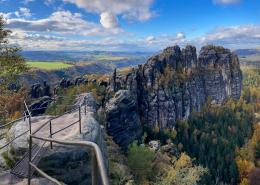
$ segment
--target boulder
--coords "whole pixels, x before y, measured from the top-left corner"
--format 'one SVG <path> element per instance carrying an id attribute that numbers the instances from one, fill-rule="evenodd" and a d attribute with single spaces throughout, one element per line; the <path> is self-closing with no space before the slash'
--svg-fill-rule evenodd
<path id="1" fill-rule="evenodd" d="M 142 129 L 140 119 L 138 113 L 137 103 L 135 99 L 128 90 L 119 90 L 115 95 L 106 105 L 105 111 L 106 113 L 107 127 L 107 131 L 113 138 L 116 143 L 124 149 L 126 149 L 129 144 L 140 137 L 142 133 Z"/>
<path id="2" fill-rule="evenodd" d="M 160 149 L 160 141 L 153 140 L 149 142 L 149 146 L 152 150 L 157 151 Z"/>

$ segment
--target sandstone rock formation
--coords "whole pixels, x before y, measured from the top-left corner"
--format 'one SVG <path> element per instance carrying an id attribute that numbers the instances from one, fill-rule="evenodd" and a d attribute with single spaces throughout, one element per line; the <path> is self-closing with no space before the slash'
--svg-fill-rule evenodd
<path id="1" fill-rule="evenodd" d="M 110 99 L 106 106 L 107 130 L 113 137 L 114 140 L 121 146 L 126 147 L 135 139 L 139 137 L 142 132 L 141 123 L 139 118 L 137 104 L 136 100 L 132 95 L 131 97 L 130 91 L 126 90 L 120 90 L 115 94 L 114 98 Z"/>
<path id="2" fill-rule="evenodd" d="M 50 86 L 48 85 L 46 81 L 44 81 L 42 86 L 40 83 L 36 83 L 32 85 L 30 90 L 30 94 L 32 98 L 39 98 L 45 96 L 51 96 L 50 90 Z"/>
<path id="3" fill-rule="evenodd" d="M 114 72 L 109 88 L 109 92 L 116 92 L 119 90 L 128 90 L 130 95 L 134 97 L 135 102 L 131 102 L 132 105 L 137 104 L 137 109 L 141 122 L 151 128 L 157 127 L 160 129 L 168 128 L 173 130 L 177 120 L 187 119 L 192 111 L 199 111 L 208 98 L 211 98 L 214 103 L 218 104 L 222 103 L 225 99 L 230 98 L 238 99 L 241 95 L 242 83 L 242 74 L 237 56 L 229 50 L 222 47 L 208 45 L 202 48 L 197 58 L 196 48 L 192 46 L 187 46 L 181 50 L 179 46 L 169 47 L 165 49 L 162 53 L 152 57 L 143 65 L 139 65 L 138 68 L 125 75 L 118 75 Z M 112 136 L 119 126 L 121 130 L 121 134 L 136 137 L 136 133 L 128 132 L 129 128 L 129 123 L 133 123 L 135 118 L 130 117 L 126 122 L 118 118 L 123 113 L 119 113 L 121 109 L 120 105 L 121 101 L 115 101 L 116 97 L 111 101 L 114 102 L 114 114 L 116 117 L 111 125 L 111 112 L 108 108 L 108 123 L 109 127 L 108 131 Z M 135 127 L 139 128 L 139 122 L 137 122 Z M 110 100 L 107 104 L 111 104 Z M 123 98 L 127 100 L 128 97 Z"/>
<path id="4" fill-rule="evenodd" d="M 31 105 L 30 104 L 29 109 L 31 112 L 32 116 L 35 116 L 45 113 L 46 110 L 48 106 L 53 100 L 52 98 L 48 96 L 43 96 L 45 97 L 42 97 L 38 99 L 33 101 Z"/>

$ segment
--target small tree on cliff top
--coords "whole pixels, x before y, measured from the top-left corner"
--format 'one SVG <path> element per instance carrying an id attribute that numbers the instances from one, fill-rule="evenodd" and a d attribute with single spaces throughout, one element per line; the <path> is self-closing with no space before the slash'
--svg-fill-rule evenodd
<path id="1" fill-rule="evenodd" d="M 20 48 L 14 46 L 10 46 L 8 43 L 8 37 L 12 31 L 5 29 L 5 22 L 2 16 L 0 16 L 0 121 L 2 121 L 10 112 L 8 111 L 8 107 L 11 104 L 10 99 L 12 99 L 12 97 L 16 97 L 18 96 L 14 96 L 14 92 L 8 89 L 8 86 L 12 83 L 14 83 L 18 75 L 23 72 L 27 70 L 27 67 L 24 58 L 19 54 Z"/>

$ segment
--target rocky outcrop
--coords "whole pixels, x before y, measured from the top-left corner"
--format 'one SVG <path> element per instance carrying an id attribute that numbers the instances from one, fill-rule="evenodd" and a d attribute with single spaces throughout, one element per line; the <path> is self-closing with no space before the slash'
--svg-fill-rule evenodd
<path id="1" fill-rule="evenodd" d="M 46 110 L 48 106 L 53 100 L 52 98 L 48 96 L 43 96 L 45 97 L 42 97 L 38 99 L 33 101 L 31 105 L 29 107 L 30 113 L 31 111 L 32 116 L 35 116 L 45 113 Z"/>
<path id="2" fill-rule="evenodd" d="M 39 98 L 45 96 L 51 96 L 50 90 L 50 86 L 48 85 L 46 81 L 44 81 L 42 86 L 40 83 L 36 83 L 32 85 L 30 90 L 30 94 L 32 98 Z"/>
<path id="3" fill-rule="evenodd" d="M 211 98 L 218 103 L 223 102 L 227 97 L 231 97 L 236 99 L 240 97 L 242 86 L 242 74 L 240 68 L 238 57 L 234 54 L 233 54 L 227 49 L 220 47 L 212 46 L 202 47 L 202 49 L 200 52 L 199 61 L 199 65 L 203 78 L 204 83 L 205 81 L 205 92 L 206 96 Z"/>
<path id="4" fill-rule="evenodd" d="M 134 69 L 129 73 L 125 75 L 117 75 L 115 70 L 110 82 L 109 92 L 116 92 L 119 90 L 128 90 L 136 102 L 131 104 L 137 104 L 138 114 L 142 123 L 147 125 L 151 128 L 157 127 L 160 129 L 168 128 L 173 130 L 177 120 L 187 119 L 192 111 L 199 111 L 208 98 L 211 98 L 212 102 L 220 105 L 225 99 L 230 98 L 238 99 L 241 95 L 242 83 L 242 74 L 237 56 L 229 50 L 222 47 L 208 45 L 202 48 L 197 58 L 196 48 L 192 46 L 187 46 L 181 50 L 179 46 L 169 47 L 165 49 L 162 53 L 152 57 L 143 65 L 139 65 L 137 69 Z M 129 117 L 129 120 L 123 122 L 124 124 L 120 124 L 120 120 L 116 120 L 113 125 L 108 119 L 108 125 L 115 128 L 122 126 L 121 133 L 125 135 L 136 137 L 132 132 L 127 132 L 128 123 L 133 123 L 135 118 Z M 122 104 L 120 101 L 116 102 L 114 98 L 108 101 L 108 105 L 114 102 L 114 113 L 117 118 L 122 108 L 118 105 Z M 109 108 L 107 111 L 109 120 L 111 118 Z M 139 128 L 139 122 L 137 122 L 135 127 Z M 113 128 L 109 128 L 110 132 L 112 134 Z"/>
<path id="5" fill-rule="evenodd" d="M 88 83 L 87 79 L 86 79 L 82 77 L 78 77 L 73 80 L 74 81 L 74 85 L 77 86 L 81 85 L 86 84 Z"/>
<path id="6" fill-rule="evenodd" d="M 106 107 L 107 129 L 108 133 L 113 136 L 114 141 L 120 145 L 120 146 L 127 147 L 133 140 L 139 138 L 142 133 L 142 129 L 138 113 L 137 103 L 135 98 L 131 95 L 130 91 L 126 90 L 119 90 L 111 100 L 107 103 Z"/>

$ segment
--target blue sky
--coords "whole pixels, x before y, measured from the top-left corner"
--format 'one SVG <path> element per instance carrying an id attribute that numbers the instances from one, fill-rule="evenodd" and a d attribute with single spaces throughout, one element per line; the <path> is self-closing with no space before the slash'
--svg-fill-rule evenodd
<path id="1" fill-rule="evenodd" d="M 20 46 L 25 50 L 98 50 L 137 51 L 144 50 L 157 51 L 171 45 L 178 44 L 182 46 L 188 44 L 192 44 L 200 47 L 206 44 L 212 44 L 223 45 L 231 49 L 246 48 L 260 48 L 260 0 L 140 0 L 31 0 L 0 0 L 0 13 L 6 20 L 7 27 L 13 31 L 10 37 L 10 44 L 15 44 Z"/>

